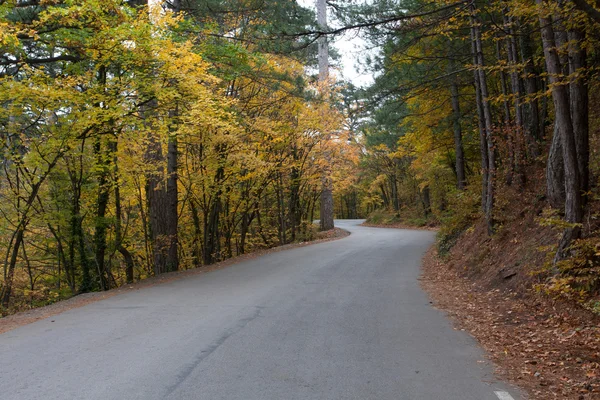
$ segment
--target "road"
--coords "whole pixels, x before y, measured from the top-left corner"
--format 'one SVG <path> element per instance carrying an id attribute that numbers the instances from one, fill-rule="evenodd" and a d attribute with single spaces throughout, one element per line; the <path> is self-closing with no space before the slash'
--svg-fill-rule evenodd
<path id="1" fill-rule="evenodd" d="M 0 336 L 0 396 L 3 400 L 132 399 L 207 400 L 335 399 L 346 400 L 500 400 L 521 398 L 515 389 L 495 379 L 492 367 L 485 361 L 483 352 L 468 334 L 454 329 L 444 313 L 433 308 L 418 283 L 420 259 L 434 240 L 433 232 L 361 227 L 358 221 L 336 221 L 337 225 L 353 233 L 344 239 L 281 251 L 238 263 L 228 268 L 119 295 L 10 331 Z"/>

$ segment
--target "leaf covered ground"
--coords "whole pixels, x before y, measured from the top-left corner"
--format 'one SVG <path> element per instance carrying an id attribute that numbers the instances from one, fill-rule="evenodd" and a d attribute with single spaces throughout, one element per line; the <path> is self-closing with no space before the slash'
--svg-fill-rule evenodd
<path id="1" fill-rule="evenodd" d="M 424 258 L 422 286 L 430 295 L 435 306 L 447 312 L 455 320 L 456 329 L 466 330 L 480 342 L 496 365 L 498 374 L 526 391 L 532 399 L 574 399 L 579 400 L 600 399 L 600 318 L 586 311 L 564 302 L 555 302 L 546 297 L 532 293 L 525 295 L 511 289 L 491 289 L 484 287 L 476 280 L 470 279 L 461 271 L 439 258 L 434 248 Z"/>

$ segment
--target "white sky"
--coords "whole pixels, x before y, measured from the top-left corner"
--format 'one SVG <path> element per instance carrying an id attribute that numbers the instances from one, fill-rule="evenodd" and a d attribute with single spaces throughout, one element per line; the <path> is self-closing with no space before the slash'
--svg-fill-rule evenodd
<path id="1" fill-rule="evenodd" d="M 356 71 L 359 69 L 358 60 L 367 53 L 366 43 L 362 38 L 358 37 L 357 32 L 349 31 L 344 34 L 337 37 L 335 41 L 331 44 L 337 49 L 340 56 L 339 62 L 341 71 L 342 78 L 352 83 L 356 86 L 366 86 L 373 82 L 373 77 L 370 72 L 364 73 Z M 298 0 L 299 4 L 305 7 L 315 9 L 316 13 L 316 0 Z"/>

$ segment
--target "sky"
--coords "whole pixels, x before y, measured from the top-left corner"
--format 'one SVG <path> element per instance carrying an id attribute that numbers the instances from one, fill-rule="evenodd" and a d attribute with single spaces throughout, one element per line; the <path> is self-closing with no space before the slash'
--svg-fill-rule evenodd
<path id="1" fill-rule="evenodd" d="M 363 39 L 358 36 L 356 32 L 349 31 L 344 34 L 338 36 L 332 44 L 338 51 L 340 58 L 339 62 L 340 66 L 340 71 L 342 78 L 352 83 L 356 86 L 367 86 L 373 82 L 373 77 L 371 73 L 367 72 L 359 72 L 359 66 L 358 62 L 361 56 L 365 54 L 367 44 Z M 316 0 L 298 0 L 299 4 L 305 7 L 314 9 L 316 13 Z"/>

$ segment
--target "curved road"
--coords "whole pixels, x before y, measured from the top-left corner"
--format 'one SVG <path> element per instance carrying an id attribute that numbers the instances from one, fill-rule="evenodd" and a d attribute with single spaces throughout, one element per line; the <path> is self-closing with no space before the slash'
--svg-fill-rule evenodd
<path id="1" fill-rule="evenodd" d="M 454 329 L 443 313 L 434 309 L 418 283 L 420 258 L 435 239 L 433 232 L 360 227 L 358 221 L 336 221 L 337 226 L 350 230 L 352 235 L 344 239 L 273 253 L 206 274 L 123 294 L 54 316 L 0 335 L 0 398 L 5 400 L 132 399 L 280 400 L 308 399 L 373 400 L 502 400 L 518 399 L 516 390 L 496 380 L 480 349 L 470 336 Z"/>

